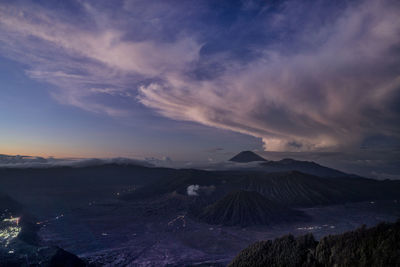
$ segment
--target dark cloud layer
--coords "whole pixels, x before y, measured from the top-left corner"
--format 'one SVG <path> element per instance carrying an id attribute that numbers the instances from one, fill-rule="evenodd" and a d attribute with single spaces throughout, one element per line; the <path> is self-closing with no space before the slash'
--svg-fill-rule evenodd
<path id="1" fill-rule="evenodd" d="M 82 167 L 95 166 L 107 164 L 128 165 L 136 165 L 140 166 L 153 167 L 154 165 L 147 160 L 139 160 L 127 158 L 110 158 L 106 159 L 88 158 L 84 159 L 64 158 L 47 158 L 30 156 L 12 155 L 0 155 L 0 168 L 45 168 L 60 167 L 64 166 L 69 167 Z"/>

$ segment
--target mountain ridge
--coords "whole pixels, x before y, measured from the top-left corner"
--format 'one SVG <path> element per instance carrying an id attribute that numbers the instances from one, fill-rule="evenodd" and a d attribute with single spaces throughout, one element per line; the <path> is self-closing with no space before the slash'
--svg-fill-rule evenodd
<path id="1" fill-rule="evenodd" d="M 266 172 L 276 172 L 293 171 L 297 171 L 305 173 L 322 177 L 359 177 L 356 175 L 348 174 L 339 170 L 324 166 L 317 163 L 313 161 L 308 161 L 298 160 L 290 158 L 284 158 L 280 160 L 267 160 L 259 155 L 251 151 L 242 151 L 230 159 L 228 161 L 239 163 L 244 163 L 259 162 L 258 167 L 254 168 L 254 170 L 258 170 Z"/>

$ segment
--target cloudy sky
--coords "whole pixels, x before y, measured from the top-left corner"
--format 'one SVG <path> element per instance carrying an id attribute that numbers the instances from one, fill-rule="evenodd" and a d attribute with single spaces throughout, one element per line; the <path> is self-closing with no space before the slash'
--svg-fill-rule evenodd
<path id="1" fill-rule="evenodd" d="M 167 156 L 180 160 L 215 160 L 241 150 L 256 150 L 277 155 L 339 155 L 363 155 L 381 153 L 392 161 L 397 159 L 400 142 L 400 2 L 392 0 L 338 1 L 222 1 L 133 0 L 117 1 L 45 1 L 1 0 L 0 8 L 0 153 L 48 156 L 99 157 L 158 157 Z"/>

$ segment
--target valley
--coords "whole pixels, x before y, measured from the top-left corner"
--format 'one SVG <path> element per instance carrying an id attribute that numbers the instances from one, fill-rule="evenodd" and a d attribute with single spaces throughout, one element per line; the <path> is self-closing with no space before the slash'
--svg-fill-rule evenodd
<path id="1" fill-rule="evenodd" d="M 373 226 L 383 221 L 394 222 L 400 217 L 399 181 L 379 181 L 357 177 L 320 177 L 295 171 L 272 173 L 261 171 L 209 171 L 185 169 L 171 169 L 118 164 L 76 168 L 22 169 L 0 169 L 2 191 L 20 204 L 15 204 L 16 209 L 32 214 L 37 226 L 38 246 L 59 247 L 78 256 L 86 262 L 98 266 L 130 265 L 141 266 L 187 266 L 203 264 L 207 266 L 225 266 L 243 249 L 256 241 L 272 239 L 290 233 L 297 236 L 312 232 L 317 240 L 325 235 L 342 233 L 364 225 Z"/>

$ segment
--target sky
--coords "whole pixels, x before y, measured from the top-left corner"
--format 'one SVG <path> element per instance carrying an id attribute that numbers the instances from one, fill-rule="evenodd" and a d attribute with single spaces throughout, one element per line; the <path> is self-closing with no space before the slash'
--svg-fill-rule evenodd
<path id="1" fill-rule="evenodd" d="M 93 157 L 170 158 L 178 160 L 221 160 L 242 150 L 253 150 L 270 157 L 287 156 L 336 161 L 347 158 L 346 163 L 360 161 L 367 167 L 399 163 L 400 135 L 400 2 L 392 0 L 336 1 L 244 1 L 228 0 L 208 1 L 146 0 L 86 1 L 80 0 L 50 1 L 0 0 L 0 154 L 66 157 Z"/>

